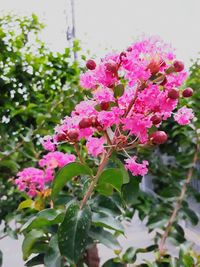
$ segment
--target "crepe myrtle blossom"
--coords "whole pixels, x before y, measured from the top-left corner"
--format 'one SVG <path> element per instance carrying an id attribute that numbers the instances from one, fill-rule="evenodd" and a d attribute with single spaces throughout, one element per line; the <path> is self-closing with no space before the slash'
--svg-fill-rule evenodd
<path id="1" fill-rule="evenodd" d="M 129 158 L 125 160 L 125 168 L 131 172 L 133 176 L 141 175 L 142 176 L 146 175 L 148 172 L 148 167 L 147 169 L 148 163 L 149 162 L 145 160 L 143 161 L 141 162 L 143 163 L 137 163 L 136 161 L 137 157 L 135 156 L 130 158 Z"/>
<path id="2" fill-rule="evenodd" d="M 174 120 L 179 124 L 182 125 L 186 125 L 190 123 L 190 122 L 194 117 L 194 115 L 192 109 L 188 108 L 184 106 L 185 107 L 180 108 L 174 116 Z"/>
<path id="3" fill-rule="evenodd" d="M 37 191 L 42 191 L 44 188 L 45 181 L 44 179 L 45 175 L 44 171 L 37 168 L 31 167 L 29 167 L 17 173 L 17 178 L 15 181 L 15 183 L 20 191 L 25 191 L 30 197 L 34 197 L 36 195 Z"/>
<path id="4" fill-rule="evenodd" d="M 34 197 L 37 193 L 37 192 L 42 191 L 45 189 L 45 184 L 52 181 L 54 178 L 55 173 L 55 169 L 58 168 L 58 169 L 70 163 L 70 162 L 74 162 L 76 158 L 74 155 L 60 152 L 56 151 L 57 152 L 50 152 L 46 155 L 39 161 L 39 166 L 44 169 L 43 170 L 38 168 L 30 167 L 23 170 L 17 173 L 17 179 L 15 179 L 15 183 L 20 191 L 26 191 L 27 193 L 30 197 Z"/>
<path id="5" fill-rule="evenodd" d="M 105 141 L 104 137 L 99 138 L 91 137 L 90 137 L 87 142 L 86 145 L 87 151 L 88 149 L 88 154 L 92 155 L 93 157 L 97 157 L 98 155 L 103 153 L 104 151 L 105 153 L 104 145 Z"/>
<path id="6" fill-rule="evenodd" d="M 56 147 L 53 141 L 52 136 L 49 135 L 45 136 L 42 140 L 42 145 L 45 150 L 53 152 L 54 150 L 55 152 Z"/>
<path id="7" fill-rule="evenodd" d="M 56 169 L 61 167 L 70 162 L 75 161 L 75 156 L 56 151 L 64 142 L 73 146 L 78 157 L 79 161 L 83 162 L 81 155 L 87 157 L 88 154 L 99 159 L 100 165 L 107 161 L 101 159 L 110 156 L 113 151 L 125 153 L 128 158 L 125 162 L 126 168 L 131 171 L 133 175 L 145 175 L 148 171 L 147 167 L 148 163 L 145 160 L 141 163 L 136 162 L 136 157 L 129 158 L 127 151 L 145 145 L 161 145 L 167 141 L 168 135 L 162 129 L 162 123 L 171 116 L 179 103 L 181 97 L 189 98 L 193 92 L 191 88 L 187 88 L 180 91 L 178 87 L 182 87 L 187 77 L 183 62 L 177 60 L 171 45 L 164 43 L 159 37 L 151 37 L 139 40 L 120 53 L 111 53 L 101 59 L 99 63 L 91 59 L 87 60 L 86 65 L 86 72 L 81 75 L 80 80 L 80 85 L 89 91 L 89 98 L 85 96 L 84 100 L 77 104 L 71 114 L 62 119 L 60 124 L 55 127 L 54 135 L 45 137 L 43 141 L 44 148 L 50 152 L 39 161 L 39 166 L 44 170 L 44 181 L 47 182 L 53 180 Z M 192 110 L 182 106 L 174 116 L 174 120 L 182 125 L 188 124 L 193 117 Z M 87 154 L 81 152 L 86 150 Z"/>

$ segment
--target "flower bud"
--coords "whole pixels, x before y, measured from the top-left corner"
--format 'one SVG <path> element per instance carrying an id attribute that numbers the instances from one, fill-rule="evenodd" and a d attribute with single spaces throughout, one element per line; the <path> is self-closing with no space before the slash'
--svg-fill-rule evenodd
<path id="1" fill-rule="evenodd" d="M 127 52 L 131 52 L 132 51 L 132 47 L 128 47 L 127 50 Z"/>
<path id="2" fill-rule="evenodd" d="M 121 52 L 119 58 L 121 62 L 125 56 L 126 58 L 126 53 L 125 52 Z"/>
<path id="3" fill-rule="evenodd" d="M 108 110 L 110 105 L 109 102 L 101 102 L 100 105 L 101 110 Z"/>
<path id="4" fill-rule="evenodd" d="M 63 142 L 67 140 L 67 136 L 66 133 L 62 132 L 64 133 L 58 133 L 55 137 L 56 141 L 59 142 Z"/>
<path id="5" fill-rule="evenodd" d="M 118 69 L 118 65 L 114 62 L 110 62 L 105 64 L 106 68 L 106 71 L 116 74 Z"/>
<path id="6" fill-rule="evenodd" d="M 90 59 L 86 62 L 86 67 L 90 70 L 94 70 L 96 68 L 96 64 L 94 60 Z"/>
<path id="7" fill-rule="evenodd" d="M 98 120 L 96 116 L 93 116 L 90 118 L 91 120 L 92 127 L 95 127 L 100 126 L 100 122 L 99 124 Z"/>
<path id="8" fill-rule="evenodd" d="M 92 126 L 92 123 L 90 118 L 83 118 L 79 123 L 79 128 L 87 128 Z"/>
<path id="9" fill-rule="evenodd" d="M 184 69 L 184 65 L 183 62 L 179 61 L 175 60 L 177 61 L 174 61 L 173 65 L 175 73 L 176 72 L 180 72 Z"/>
<path id="10" fill-rule="evenodd" d="M 166 142 L 168 138 L 167 134 L 163 131 L 158 131 L 154 132 L 153 134 L 151 134 L 150 138 L 154 144 L 159 144 L 159 145 L 164 143 Z"/>
<path id="11" fill-rule="evenodd" d="M 153 115 L 151 118 L 152 123 L 155 125 L 159 124 L 162 120 L 162 117 L 158 115 Z"/>
<path id="12" fill-rule="evenodd" d="M 68 137 L 70 140 L 71 141 L 77 141 L 77 139 L 79 135 L 78 130 L 74 129 L 72 129 L 68 131 Z"/>
<path id="13" fill-rule="evenodd" d="M 185 89 L 184 89 L 182 93 L 182 96 L 186 98 L 189 97 L 191 97 L 193 94 L 193 89 L 189 87 Z"/>
<path id="14" fill-rule="evenodd" d="M 179 98 L 179 91 L 175 88 L 173 88 L 169 90 L 168 93 L 168 98 L 173 99 L 174 99 L 174 100 Z"/>
<path id="15" fill-rule="evenodd" d="M 159 62 L 158 62 L 154 60 L 153 60 L 148 64 L 147 69 L 150 70 L 151 74 L 154 75 L 158 73 L 160 69 L 160 66 Z"/>

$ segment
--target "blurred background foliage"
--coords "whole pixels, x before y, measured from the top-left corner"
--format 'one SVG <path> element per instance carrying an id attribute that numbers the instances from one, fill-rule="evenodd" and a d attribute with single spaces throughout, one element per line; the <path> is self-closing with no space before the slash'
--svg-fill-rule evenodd
<path id="1" fill-rule="evenodd" d="M 80 68 L 77 62 L 73 62 L 73 52 L 81 50 L 77 41 L 72 49 L 66 48 L 63 53 L 55 53 L 49 50 L 47 46 L 39 39 L 39 35 L 43 29 L 44 25 L 39 22 L 36 14 L 31 17 L 21 17 L 8 15 L 0 18 L 0 112 L 0 198 L 0 223 L 12 220 L 12 214 L 18 205 L 20 196 L 12 185 L 12 178 L 18 170 L 28 166 L 33 166 L 43 150 L 38 139 L 47 134 L 51 134 L 56 124 L 65 116 L 70 113 L 75 104 L 81 100 L 82 96 L 79 84 L 79 80 Z"/>

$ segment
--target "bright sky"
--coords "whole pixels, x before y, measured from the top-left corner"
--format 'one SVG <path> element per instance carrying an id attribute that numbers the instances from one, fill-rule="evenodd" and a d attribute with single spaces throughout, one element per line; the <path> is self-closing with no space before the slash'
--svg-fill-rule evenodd
<path id="1" fill-rule="evenodd" d="M 166 41 L 171 43 L 177 50 L 178 57 L 183 60 L 189 65 L 191 58 L 196 58 L 200 49 L 200 18 L 199 14 L 200 6 L 200 0 L 107 0 L 75 0 L 75 6 L 76 26 L 77 38 L 81 40 L 83 49 L 92 51 L 91 53 L 101 57 L 105 52 L 105 48 L 122 49 L 126 47 L 138 37 L 143 34 L 152 35 L 159 35 Z M 69 0 L 0 0 L 0 11 L 4 13 L 11 11 L 23 15 L 29 15 L 33 12 L 43 19 L 48 28 L 43 32 L 42 38 L 47 41 L 53 50 L 60 51 L 67 45 L 66 40 L 66 31 L 67 25 L 66 20 L 66 16 L 68 12 L 68 4 Z"/>

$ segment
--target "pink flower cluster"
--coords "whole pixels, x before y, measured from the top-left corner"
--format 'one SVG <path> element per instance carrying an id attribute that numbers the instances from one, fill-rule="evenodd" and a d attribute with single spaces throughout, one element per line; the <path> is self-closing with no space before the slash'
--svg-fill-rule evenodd
<path id="1" fill-rule="evenodd" d="M 194 118 L 194 115 L 192 109 L 188 108 L 184 106 L 185 107 L 180 108 L 176 114 L 174 116 L 174 120 L 178 122 L 181 125 L 186 125 L 190 123 L 190 120 Z"/>
<path id="2" fill-rule="evenodd" d="M 148 167 L 147 169 L 148 163 L 149 162 L 145 160 L 141 163 L 136 163 L 136 161 L 137 157 L 135 155 L 134 157 L 126 159 L 125 161 L 126 165 L 125 163 L 125 168 L 131 172 L 133 176 L 141 175 L 142 176 L 146 175 L 148 172 Z"/>
<path id="3" fill-rule="evenodd" d="M 52 181 L 54 179 L 55 171 L 55 170 L 63 167 L 63 166 L 75 161 L 76 157 L 74 155 L 60 152 L 56 151 L 57 152 L 50 152 L 44 156 L 43 157 L 39 162 L 39 166 L 44 169 L 32 168 L 34 167 L 25 168 L 24 170 L 17 173 L 17 177 L 18 177 L 15 181 L 15 183 L 20 191 L 26 191 L 27 193 L 30 197 L 34 197 L 37 193 L 37 191 L 43 191 L 45 188 L 45 184 Z"/>
<path id="4" fill-rule="evenodd" d="M 92 138 L 99 138 L 109 129 L 119 128 L 120 132 L 125 131 L 131 137 L 138 138 L 139 142 L 143 144 L 149 142 L 149 131 L 154 124 L 158 129 L 164 120 L 168 119 L 177 107 L 179 101 L 180 95 L 178 87 L 182 85 L 188 75 L 184 70 L 184 66 L 182 62 L 175 59 L 174 52 L 170 45 L 166 44 L 159 38 L 153 37 L 137 42 L 121 53 L 108 54 L 98 65 L 91 59 L 86 65 L 89 69 L 87 72 L 81 75 L 80 83 L 85 88 L 91 90 L 93 98 L 89 100 L 85 100 L 78 104 L 72 112 L 70 117 L 66 117 L 55 129 L 54 139 L 56 143 L 66 142 L 73 143 L 78 141 L 83 138 L 88 140 L 87 148 L 91 142 L 89 140 L 97 140 Z M 184 124 L 192 119 L 192 115 L 190 115 Z M 117 91 L 120 85 L 122 90 L 119 95 Z M 175 119 L 179 123 L 183 125 L 183 120 Z M 99 153 L 92 153 L 94 154 L 99 155 Z M 155 117 L 160 119 L 155 120 Z"/>
<path id="5" fill-rule="evenodd" d="M 44 170 L 39 170 L 39 176 L 34 168 L 27 177 L 28 170 L 19 173 L 20 180 L 17 183 L 20 190 L 26 190 L 29 183 L 35 185 L 32 190 L 43 188 L 45 182 L 52 181 L 55 169 L 75 160 L 75 156 L 61 153 L 55 151 L 57 146 L 63 143 L 67 143 L 74 146 L 77 151 L 78 141 L 85 146 L 86 152 L 94 157 L 99 157 L 102 155 L 109 155 L 110 151 L 121 151 L 135 147 L 142 144 L 162 144 L 167 141 L 167 135 L 164 131 L 160 130 L 163 121 L 167 120 L 173 114 L 179 103 L 181 97 L 191 97 L 193 92 L 192 88 L 187 88 L 181 92 L 180 86 L 182 86 L 188 74 L 184 70 L 184 64 L 180 61 L 176 60 L 174 52 L 170 45 L 166 44 L 159 38 L 155 37 L 150 37 L 136 42 L 125 50 L 120 53 L 113 53 L 106 56 L 98 64 L 92 59 L 88 60 L 86 64 L 88 71 L 81 75 L 80 82 L 81 86 L 90 91 L 91 97 L 77 104 L 70 116 L 66 116 L 55 128 L 55 132 L 53 136 L 46 136 L 43 140 L 42 144 L 44 148 L 51 152 L 40 160 L 39 164 Z M 147 168 L 148 162 L 136 163 L 136 156 L 125 160 L 125 166 L 134 175 L 145 175 L 148 170 Z M 185 107 L 181 107 L 174 116 L 175 121 L 182 125 L 188 124 L 194 116 L 192 110 Z M 44 183 L 40 182 L 43 176 Z"/>

